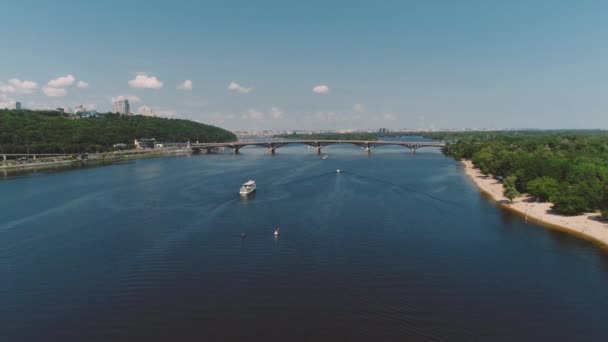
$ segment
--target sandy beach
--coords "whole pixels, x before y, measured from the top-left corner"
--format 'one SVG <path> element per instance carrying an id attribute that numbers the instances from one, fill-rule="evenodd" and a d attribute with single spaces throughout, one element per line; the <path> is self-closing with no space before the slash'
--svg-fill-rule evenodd
<path id="1" fill-rule="evenodd" d="M 598 220 L 600 213 L 588 213 L 577 216 L 564 216 L 555 214 L 551 212 L 552 203 L 538 203 L 528 196 L 522 196 L 517 198 L 511 203 L 503 195 L 503 190 L 502 183 L 491 177 L 486 177 L 477 169 L 473 165 L 471 161 L 462 161 L 465 167 L 465 172 L 478 187 L 494 199 L 497 204 L 522 216 L 525 220 L 538 223 L 549 228 L 561 230 L 592 241 L 600 244 L 604 247 L 608 247 L 608 224 Z"/>

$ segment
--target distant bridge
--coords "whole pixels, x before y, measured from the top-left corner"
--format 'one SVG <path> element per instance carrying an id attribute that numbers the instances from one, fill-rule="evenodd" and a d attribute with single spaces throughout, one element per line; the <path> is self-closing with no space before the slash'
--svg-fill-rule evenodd
<path id="1" fill-rule="evenodd" d="M 224 148 L 232 149 L 234 153 L 239 153 L 240 149 L 246 146 L 258 146 L 267 148 L 271 154 L 274 154 L 276 149 L 283 146 L 291 144 L 303 144 L 315 148 L 318 154 L 321 154 L 321 149 L 326 146 L 336 144 L 352 144 L 361 147 L 365 152 L 370 153 L 372 149 L 381 146 L 391 145 L 402 146 L 410 149 L 414 154 L 418 148 L 427 147 L 441 147 L 445 146 L 445 142 L 426 142 L 404 141 L 376 141 L 354 140 L 286 140 L 282 141 L 244 141 L 221 143 L 190 143 L 192 151 L 197 152 L 204 151 L 210 152 L 215 149 Z"/>

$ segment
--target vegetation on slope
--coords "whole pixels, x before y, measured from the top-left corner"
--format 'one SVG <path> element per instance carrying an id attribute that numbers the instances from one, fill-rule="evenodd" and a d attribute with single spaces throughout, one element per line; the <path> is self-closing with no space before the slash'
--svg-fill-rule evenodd
<path id="1" fill-rule="evenodd" d="M 132 146 L 135 139 L 146 138 L 153 138 L 161 142 L 220 142 L 237 140 L 233 133 L 220 128 L 187 120 L 139 116 L 127 116 L 116 114 L 104 114 L 94 118 L 72 119 L 58 112 L 48 111 L 28 111 L 0 110 L 0 153 L 73 153 L 94 152 L 111 150 L 114 144 L 123 143 Z"/>
<path id="2" fill-rule="evenodd" d="M 575 215 L 588 211 L 601 210 L 603 217 L 608 219 L 608 132 L 600 131 L 560 131 L 544 132 L 437 133 L 430 136 L 449 141 L 443 150 L 444 154 L 459 159 L 468 159 L 485 174 L 510 181 L 504 183 L 511 196 L 515 191 L 532 195 L 540 201 L 552 202 L 555 212 L 567 215 Z"/>

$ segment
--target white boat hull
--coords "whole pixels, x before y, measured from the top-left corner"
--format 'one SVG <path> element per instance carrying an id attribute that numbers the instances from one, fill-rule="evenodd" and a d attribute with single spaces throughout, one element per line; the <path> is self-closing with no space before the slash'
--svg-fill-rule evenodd
<path id="1" fill-rule="evenodd" d="M 256 189 L 255 188 L 253 189 L 246 190 L 242 190 L 238 193 L 240 193 L 240 195 L 247 195 L 252 193 L 255 192 Z"/>
<path id="2" fill-rule="evenodd" d="M 250 194 L 256 190 L 256 185 L 254 181 L 252 180 L 249 181 L 243 184 L 239 191 L 240 195 L 245 196 L 249 194 Z"/>

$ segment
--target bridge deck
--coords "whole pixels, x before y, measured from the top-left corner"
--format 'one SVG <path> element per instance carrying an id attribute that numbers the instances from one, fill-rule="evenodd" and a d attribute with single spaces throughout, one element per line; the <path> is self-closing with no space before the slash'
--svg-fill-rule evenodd
<path id="1" fill-rule="evenodd" d="M 247 146 L 260 146 L 268 148 L 272 153 L 276 149 L 282 146 L 292 144 L 302 144 L 317 148 L 318 153 L 324 147 L 334 144 L 351 144 L 359 146 L 369 152 L 374 147 L 382 145 L 392 145 L 403 146 L 415 150 L 422 147 L 443 147 L 446 143 L 435 141 L 379 141 L 355 140 L 272 140 L 270 141 L 241 141 L 221 143 L 195 143 L 190 145 L 193 150 L 200 150 L 205 149 L 208 151 L 215 148 L 232 148 L 236 153 L 241 148 Z"/>

